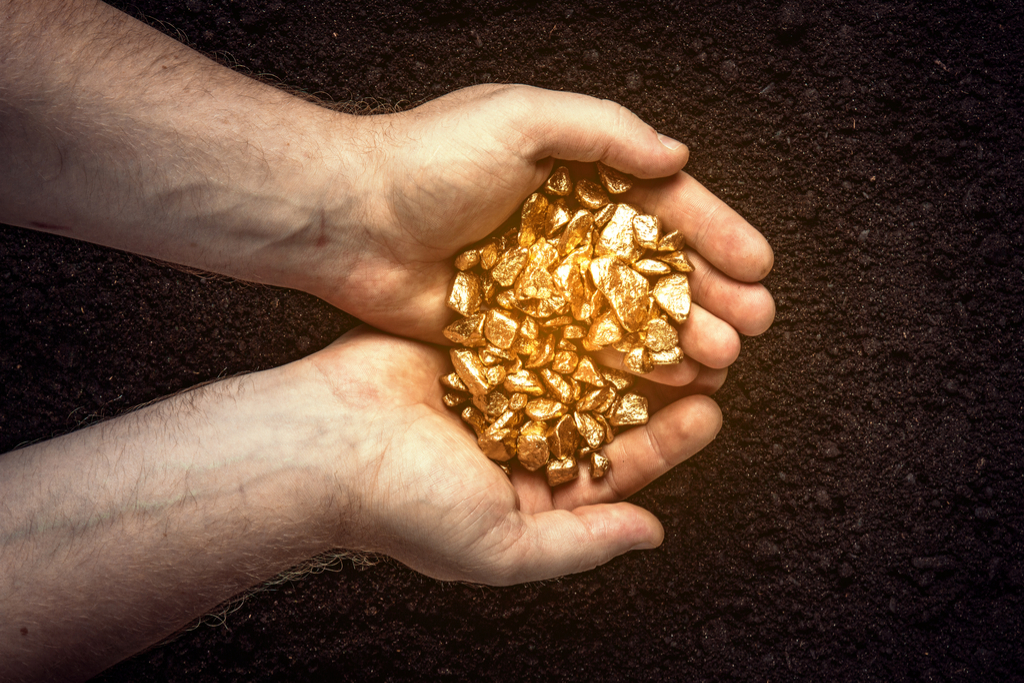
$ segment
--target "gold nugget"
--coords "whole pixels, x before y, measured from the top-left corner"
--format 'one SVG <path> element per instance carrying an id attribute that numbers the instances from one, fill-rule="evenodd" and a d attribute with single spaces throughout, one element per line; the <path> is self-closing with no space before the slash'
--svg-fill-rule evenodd
<path id="1" fill-rule="evenodd" d="M 648 403 L 645 397 L 630 391 L 634 376 L 683 360 L 677 326 L 687 319 L 691 301 L 687 274 L 693 270 L 680 232 L 664 231 L 658 218 L 611 199 L 633 187 L 627 175 L 598 163 L 600 184 L 584 178 L 574 182 L 566 166 L 558 167 L 540 190 L 524 201 L 517 225 L 459 254 L 447 305 L 461 316 L 443 330 L 446 337 L 458 346 L 450 351 L 454 372 L 442 377 L 443 403 L 457 411 L 476 434 L 481 450 L 508 473 L 514 461 L 530 472 L 543 470 L 551 487 L 577 478 L 581 464 L 589 461 L 591 478 L 603 477 L 611 463 L 601 450 L 619 430 L 648 422 Z M 590 354 L 609 347 L 623 353 L 623 371 L 598 365 Z"/>

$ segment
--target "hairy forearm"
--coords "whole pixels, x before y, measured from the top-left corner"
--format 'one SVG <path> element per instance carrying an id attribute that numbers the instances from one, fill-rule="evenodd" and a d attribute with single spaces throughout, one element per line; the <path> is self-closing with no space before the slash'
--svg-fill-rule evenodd
<path id="1" fill-rule="evenodd" d="M 86 677 L 159 640 L 227 598 L 336 543 L 346 504 L 344 488 L 337 487 L 319 439 L 323 427 L 304 418 L 322 398 L 293 365 L 206 386 L 103 424 L 0 457 L 0 680 L 70 680 Z"/>
<path id="2" fill-rule="evenodd" d="M 325 234 L 321 226 L 355 219 L 357 191 L 346 192 L 360 177 L 356 118 L 339 115 L 236 73 L 97 0 L 0 0 L 0 158 L 0 221 L 53 232 L 238 277 L 312 290 L 311 271 L 325 249 L 345 254 L 344 230 Z"/>

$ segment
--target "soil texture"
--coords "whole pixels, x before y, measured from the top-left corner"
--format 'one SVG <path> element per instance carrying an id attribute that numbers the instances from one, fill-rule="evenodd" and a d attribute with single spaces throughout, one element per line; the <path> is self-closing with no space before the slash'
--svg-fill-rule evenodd
<path id="1" fill-rule="evenodd" d="M 660 550 L 625 555 L 594 571 L 559 580 L 500 589 L 439 583 L 387 560 L 309 576 L 253 595 L 219 625 L 201 626 L 107 671 L 102 681 L 567 681 L 669 680 L 1024 681 L 1024 437 L 1022 162 L 1024 119 L 1024 12 L 1017 1 L 665 2 L 450 0 L 381 2 L 240 0 L 138 0 L 122 8 L 202 50 L 257 74 L 329 99 L 406 106 L 479 82 L 524 83 L 614 99 L 691 148 L 690 172 L 764 232 L 776 251 L 776 268 L 766 281 L 779 306 L 776 324 L 760 338 L 749 339 L 719 398 L 726 419 L 716 442 L 633 498 L 660 516 L 668 534 Z M 0 451 L 54 436 L 206 380 L 282 364 L 323 347 L 356 322 L 306 294 L 194 274 L 108 249 L 5 226 L 0 241 L 0 381 L 6 396 L 0 420 Z"/>

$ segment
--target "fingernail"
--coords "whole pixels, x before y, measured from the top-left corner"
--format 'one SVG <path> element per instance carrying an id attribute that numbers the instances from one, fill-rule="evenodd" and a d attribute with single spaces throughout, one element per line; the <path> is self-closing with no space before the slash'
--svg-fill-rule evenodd
<path id="1" fill-rule="evenodd" d="M 670 150 L 675 150 L 682 146 L 682 143 L 670 137 L 666 136 L 662 134 L 658 134 L 658 138 L 664 146 Z"/>
<path id="2" fill-rule="evenodd" d="M 649 550 L 658 547 L 649 541 L 644 541 L 632 547 L 631 550 Z"/>

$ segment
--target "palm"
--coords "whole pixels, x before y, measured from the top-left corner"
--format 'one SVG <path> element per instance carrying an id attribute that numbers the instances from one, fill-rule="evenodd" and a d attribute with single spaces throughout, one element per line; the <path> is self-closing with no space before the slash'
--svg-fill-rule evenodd
<path id="1" fill-rule="evenodd" d="M 623 434 L 606 449 L 614 464 L 607 480 L 581 479 L 551 491 L 541 475 L 516 470 L 511 480 L 482 454 L 470 429 L 442 403 L 439 377 L 447 372 L 447 354 L 437 348 L 378 334 L 362 327 L 311 359 L 335 382 L 335 391 L 343 401 L 360 406 L 351 423 L 360 425 L 362 437 L 352 481 L 359 492 L 362 536 L 354 544 L 393 556 L 417 570 L 435 577 L 505 583 L 546 577 L 589 568 L 660 532 L 660 525 L 649 513 L 624 503 L 610 505 L 642 487 L 711 440 L 721 422 L 717 407 L 709 398 L 693 396 L 676 401 L 658 413 L 649 425 Z M 597 556 L 589 552 L 599 539 L 604 541 Z"/>
<path id="2" fill-rule="evenodd" d="M 675 385 L 692 380 L 699 364 L 714 368 L 726 368 L 739 355 L 739 334 L 760 334 L 771 322 L 775 309 L 766 290 L 756 283 L 771 266 L 771 251 L 762 237 L 731 209 L 678 168 L 686 157 L 668 153 L 651 129 L 616 104 L 579 96 L 514 86 L 479 86 L 456 92 L 399 115 L 367 119 L 377 138 L 390 142 L 389 154 L 376 168 L 375 185 L 385 189 L 371 214 L 375 229 L 368 234 L 367 276 L 347 284 L 345 301 L 333 301 L 379 329 L 442 344 L 441 331 L 453 316 L 444 303 L 453 270 L 452 257 L 467 245 L 482 239 L 515 213 L 522 201 L 542 184 L 557 158 L 590 162 L 600 159 L 640 178 L 663 178 L 640 183 L 623 198 L 661 217 L 665 226 L 684 233 L 698 270 L 691 279 L 695 308 L 680 340 L 691 365 L 660 375 L 659 379 Z"/>

